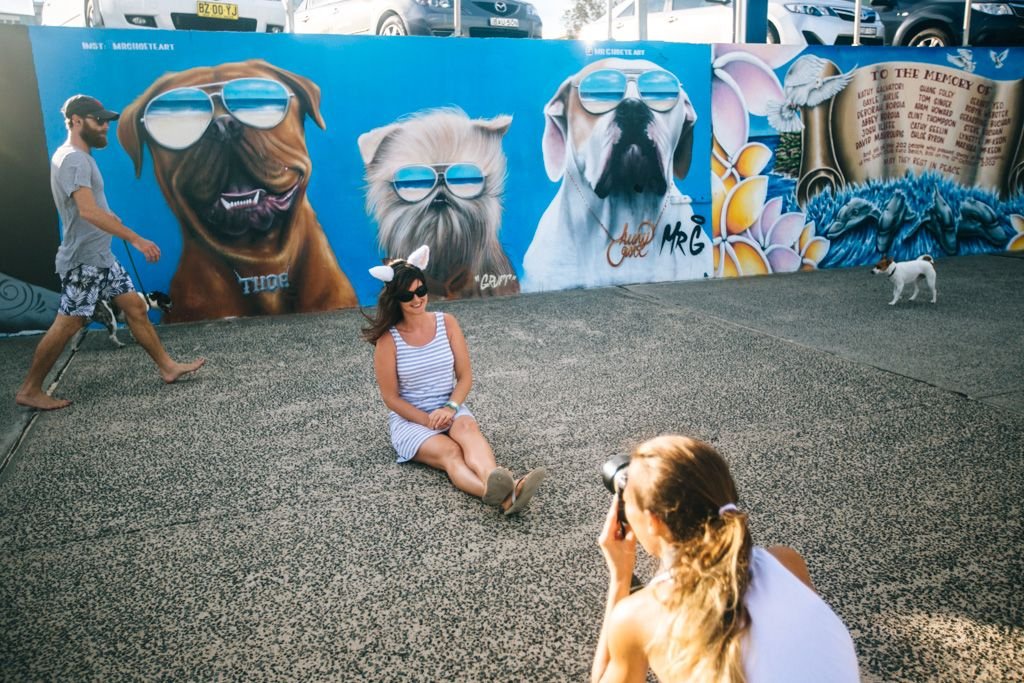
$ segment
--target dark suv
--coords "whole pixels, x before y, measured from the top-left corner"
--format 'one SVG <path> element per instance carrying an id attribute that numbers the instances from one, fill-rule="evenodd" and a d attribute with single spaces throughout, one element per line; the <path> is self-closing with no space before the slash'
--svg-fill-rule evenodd
<path id="1" fill-rule="evenodd" d="M 885 26 L 885 33 L 891 45 L 937 47 L 959 46 L 963 44 L 963 25 L 965 0 L 870 0 L 871 7 L 878 12 Z M 1024 45 L 1024 0 L 1016 0 L 1012 2 L 972 2 L 969 44 L 989 46 L 1015 46 Z"/>
<path id="2" fill-rule="evenodd" d="M 450 36 L 454 30 L 454 0 L 303 0 L 294 13 L 293 33 L 316 33 Z M 471 37 L 507 37 L 540 38 L 542 33 L 542 20 L 531 3 L 508 0 L 462 0 L 462 33 Z"/>

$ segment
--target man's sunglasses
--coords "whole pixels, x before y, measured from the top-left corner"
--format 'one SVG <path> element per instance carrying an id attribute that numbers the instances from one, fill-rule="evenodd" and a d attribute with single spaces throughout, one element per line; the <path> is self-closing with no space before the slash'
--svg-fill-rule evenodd
<path id="1" fill-rule="evenodd" d="M 265 130 L 275 127 L 285 119 L 293 95 L 278 81 L 261 78 L 241 78 L 228 81 L 203 84 L 173 89 L 158 95 L 147 104 L 142 120 L 143 125 L 151 138 L 160 145 L 170 150 L 184 150 L 200 140 L 214 118 L 215 108 L 214 96 L 219 98 L 224 108 L 239 122 L 250 127 Z"/>
<path id="2" fill-rule="evenodd" d="M 483 193 L 486 177 L 481 167 L 471 163 L 452 163 L 431 165 L 421 164 L 404 166 L 395 171 L 393 178 L 393 186 L 400 199 L 410 203 L 415 203 L 426 199 L 441 179 L 453 195 L 463 199 L 473 199 Z"/>
<path id="3" fill-rule="evenodd" d="M 574 84 L 577 89 L 580 102 L 584 109 L 591 114 L 599 115 L 612 111 L 626 98 L 629 83 L 635 83 L 638 96 L 654 111 L 664 112 L 673 108 L 678 101 L 681 89 L 679 81 L 675 75 L 665 70 L 631 70 L 601 69 L 587 75 Z"/>
<path id="4" fill-rule="evenodd" d="M 425 297 L 428 293 L 428 288 L 426 284 L 421 284 L 416 290 L 407 290 L 396 293 L 395 298 L 397 298 L 400 302 L 407 303 L 412 301 L 414 297 Z"/>

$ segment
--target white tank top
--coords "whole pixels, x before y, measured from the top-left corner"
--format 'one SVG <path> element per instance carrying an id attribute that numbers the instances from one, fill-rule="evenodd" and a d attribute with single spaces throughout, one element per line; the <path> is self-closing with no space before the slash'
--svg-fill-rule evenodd
<path id="1" fill-rule="evenodd" d="M 743 663 L 748 683 L 857 683 L 860 679 L 857 659 L 853 641 L 842 621 L 818 595 L 803 583 L 764 548 L 754 546 L 751 559 L 751 581 L 744 599 L 752 623 L 743 645 Z M 660 574 L 649 583 L 656 583 L 668 578 L 668 574 Z"/>

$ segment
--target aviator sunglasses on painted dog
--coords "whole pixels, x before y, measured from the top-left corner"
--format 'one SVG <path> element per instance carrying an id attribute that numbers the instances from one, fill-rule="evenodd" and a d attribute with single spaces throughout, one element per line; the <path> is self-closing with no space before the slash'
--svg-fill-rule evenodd
<path id="1" fill-rule="evenodd" d="M 215 108 L 214 97 L 219 98 L 225 110 L 235 119 L 246 126 L 263 130 L 274 128 L 284 120 L 293 94 L 280 82 L 263 78 L 241 78 L 178 88 L 159 94 L 147 104 L 141 121 L 152 140 L 169 150 L 184 150 L 200 140 L 214 119 Z"/>
<path id="2" fill-rule="evenodd" d="M 414 297 L 425 297 L 428 293 L 428 288 L 426 284 L 422 284 L 414 290 L 407 290 L 396 293 L 394 298 L 403 303 L 407 303 L 412 301 Z"/>
<path id="3" fill-rule="evenodd" d="M 635 83 L 637 95 L 651 110 L 662 112 L 670 111 L 679 100 L 681 87 L 680 83 L 674 74 L 662 69 L 650 70 L 628 69 L 602 69 L 590 73 L 573 83 L 577 89 L 581 105 L 589 113 L 599 115 L 612 111 L 627 97 L 630 83 Z"/>

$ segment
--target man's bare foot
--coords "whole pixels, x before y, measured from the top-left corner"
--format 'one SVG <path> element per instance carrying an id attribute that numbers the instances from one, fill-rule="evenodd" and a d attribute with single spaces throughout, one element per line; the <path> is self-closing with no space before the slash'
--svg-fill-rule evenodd
<path id="1" fill-rule="evenodd" d="M 174 363 L 169 370 L 160 369 L 160 375 L 164 382 L 169 384 L 177 381 L 183 377 L 196 371 L 205 364 L 206 358 L 200 358 L 188 363 Z"/>
<path id="2" fill-rule="evenodd" d="M 47 411 L 65 408 L 71 404 L 70 400 L 54 398 L 43 392 L 38 391 L 36 392 L 19 392 L 16 396 L 16 403 L 22 406 Z"/>

